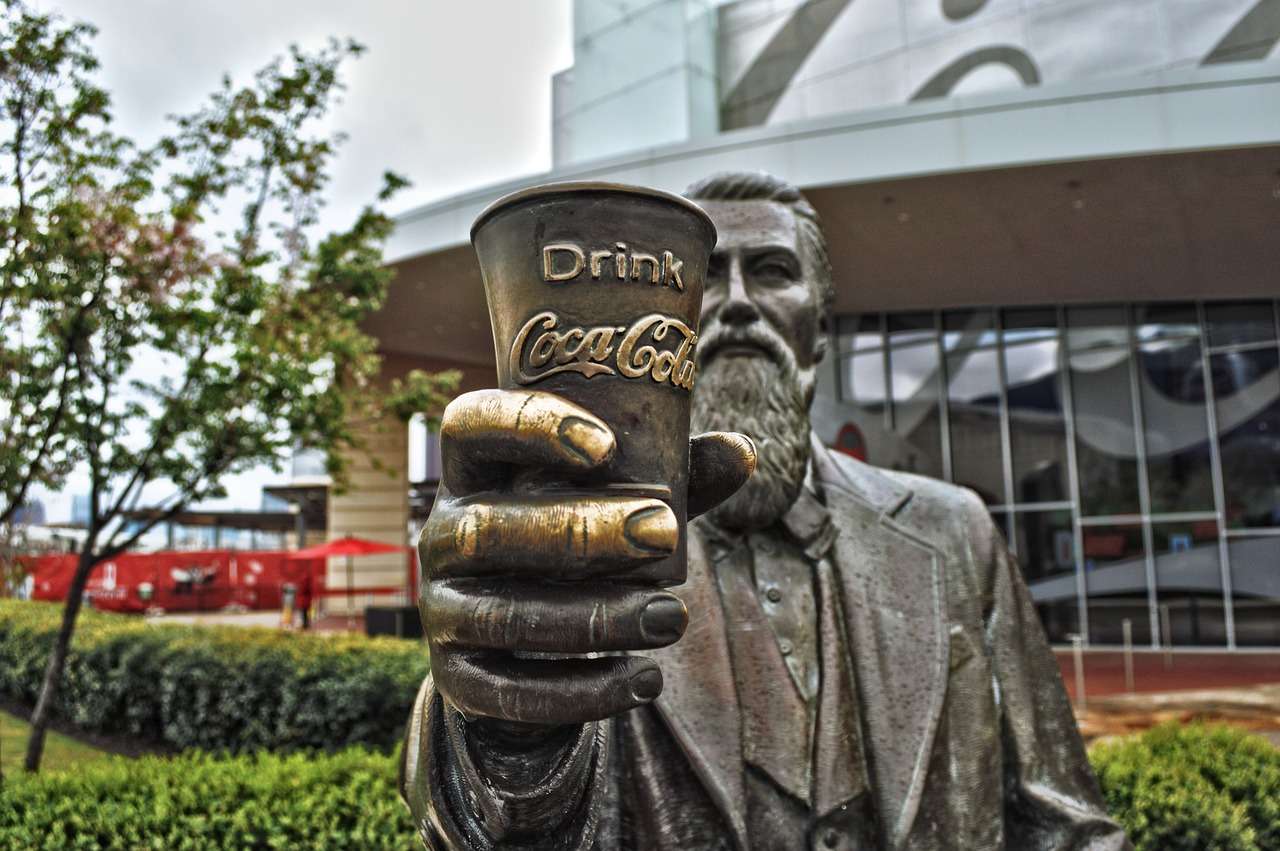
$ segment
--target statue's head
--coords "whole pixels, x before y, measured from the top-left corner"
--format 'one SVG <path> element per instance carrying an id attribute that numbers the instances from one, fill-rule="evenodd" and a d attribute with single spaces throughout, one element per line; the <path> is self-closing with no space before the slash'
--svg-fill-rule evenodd
<path id="1" fill-rule="evenodd" d="M 792 504 L 802 485 L 810 454 L 808 408 L 814 393 L 815 371 L 827 348 L 827 321 L 833 290 L 825 240 L 815 210 L 794 186 L 764 173 L 723 173 L 695 183 L 684 193 L 705 208 L 717 226 L 718 240 L 708 268 L 698 351 L 698 375 L 694 390 L 693 417 L 696 430 L 738 430 L 754 438 L 760 456 L 756 473 L 742 490 L 712 513 L 712 520 L 725 528 L 744 530 L 765 527 L 777 520 Z"/>

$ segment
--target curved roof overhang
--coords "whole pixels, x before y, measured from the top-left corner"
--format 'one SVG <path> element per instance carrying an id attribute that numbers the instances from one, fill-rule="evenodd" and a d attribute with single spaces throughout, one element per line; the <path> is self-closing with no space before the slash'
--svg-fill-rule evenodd
<path id="1" fill-rule="evenodd" d="M 922 102 L 793 124 L 765 126 L 567 168 L 477 190 L 401 214 L 387 254 L 398 273 L 385 307 L 365 324 L 387 352 L 487 366 L 494 360 L 482 285 L 467 238 L 472 221 L 492 200 L 522 187 L 554 180 L 588 179 L 632 183 L 675 191 L 714 171 L 738 169 L 771 171 L 801 186 L 819 211 L 830 243 L 839 311 L 928 308 L 968 305 L 1226 297 L 1274 296 L 1280 250 L 1280 62 L 1256 62 Z"/>

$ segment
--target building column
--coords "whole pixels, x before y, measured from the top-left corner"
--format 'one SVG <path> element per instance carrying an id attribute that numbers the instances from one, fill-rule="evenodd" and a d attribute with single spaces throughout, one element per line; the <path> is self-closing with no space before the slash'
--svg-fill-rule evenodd
<path id="1" fill-rule="evenodd" d="M 344 493 L 329 492 L 328 535 L 330 540 L 350 535 L 402 547 L 407 544 L 409 512 L 408 495 L 408 426 L 397 419 L 389 417 L 374 424 L 357 426 L 356 431 L 365 443 L 365 449 L 353 452 L 348 459 L 349 487 Z M 404 552 L 381 555 L 357 556 L 352 561 L 354 612 L 348 612 L 347 581 L 347 559 L 343 557 L 330 558 L 326 573 L 326 584 L 332 593 L 319 602 L 322 614 L 362 614 L 366 605 L 398 602 L 400 594 L 371 594 L 360 589 L 406 587 L 408 558 Z"/>

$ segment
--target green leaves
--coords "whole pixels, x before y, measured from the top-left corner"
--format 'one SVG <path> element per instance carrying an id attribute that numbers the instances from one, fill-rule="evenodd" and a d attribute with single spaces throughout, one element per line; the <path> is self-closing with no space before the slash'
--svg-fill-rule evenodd
<path id="1" fill-rule="evenodd" d="M 341 487 L 347 457 L 362 450 L 359 425 L 369 420 L 438 413 L 457 382 L 449 376 L 411 376 L 389 394 L 378 392 L 381 357 L 360 324 L 383 303 L 391 272 L 382 266 L 382 247 L 394 224 L 371 204 L 345 230 L 315 233 L 341 139 L 325 125 L 343 89 L 341 67 L 365 50 L 357 42 L 333 39 L 315 52 L 293 47 L 244 83 L 225 78 L 200 110 L 173 119 L 172 133 L 143 150 L 111 128 L 108 94 L 93 81 L 92 27 L 37 13 L 15 0 L 0 5 L 0 437 L 0 528 L 37 484 L 56 489 L 74 469 L 88 473 L 94 506 L 86 547 L 94 562 L 111 556 L 146 532 L 125 522 L 126 509 L 151 509 L 156 518 L 217 493 L 226 474 L 261 464 L 278 465 L 298 446 L 324 450 Z M 375 202 L 384 203 L 408 182 L 388 172 Z M 231 233 L 216 232 L 213 223 L 230 215 L 237 225 Z"/>
<path id="2" fill-rule="evenodd" d="M 335 749 L 356 744 L 387 750 L 398 742 L 418 688 L 429 668 L 425 646 L 400 640 L 284 633 L 277 630 L 150 625 L 126 616 L 86 612 L 71 648 L 58 698 L 58 714 L 85 731 L 135 737 L 182 750 L 197 748 L 216 751 Z M 0 694 L 25 702 L 35 701 L 58 623 L 59 607 L 53 604 L 0 600 Z"/>
<path id="3" fill-rule="evenodd" d="M 1111 813 L 1122 823 L 1137 851 L 1280 851 L 1280 752 L 1266 740 L 1225 726 L 1183 725 L 1173 722 L 1153 729 L 1141 735 L 1094 747 L 1089 754 Z"/>
<path id="4" fill-rule="evenodd" d="M 0 847 L 50 851 L 66 849 L 335 849 L 402 850 L 421 849 L 406 807 L 401 803 L 396 787 L 397 757 L 353 748 L 332 755 L 304 754 L 285 756 L 262 754 L 225 758 L 194 754 L 169 759 L 147 758 L 133 761 L 117 758 L 74 772 L 8 778 L 0 791 Z"/>

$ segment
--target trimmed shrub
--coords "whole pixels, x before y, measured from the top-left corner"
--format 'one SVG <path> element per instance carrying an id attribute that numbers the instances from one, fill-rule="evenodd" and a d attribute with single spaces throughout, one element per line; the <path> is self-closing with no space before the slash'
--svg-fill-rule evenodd
<path id="1" fill-rule="evenodd" d="M 397 795 L 395 757 L 353 748 L 330 755 L 278 755 L 263 753 L 218 759 L 205 754 L 189 754 L 169 759 L 151 757 L 133 761 L 117 757 L 71 772 L 8 776 L 0 790 L 0 848 L 39 851 L 130 849 L 164 849 L 174 851 L 202 851 L 206 849 L 349 849 L 421 851 L 408 811 Z"/>
<path id="2" fill-rule="evenodd" d="M 393 639 L 295 633 L 268 629 L 149 624 L 135 617 L 86 611 L 81 614 L 57 700 L 57 716 L 85 731 L 138 738 L 176 748 L 239 751 L 259 749 L 339 748 L 356 743 L 387 751 L 400 740 L 418 687 L 429 669 L 425 645 Z M 62 612 L 59 604 L 0 600 L 0 694 L 33 705 Z"/>
<path id="3" fill-rule="evenodd" d="M 1224 726 L 1166 724 L 1136 736 L 1093 747 L 1090 757 L 1110 811 L 1126 829 L 1136 851 L 1280 851 L 1280 752 L 1264 739 Z"/>

